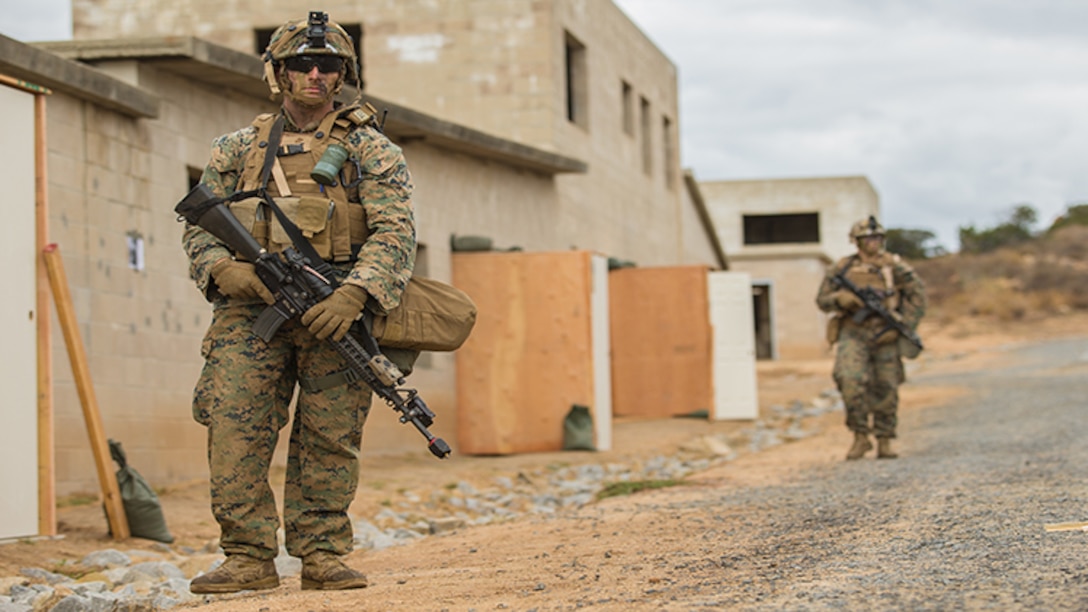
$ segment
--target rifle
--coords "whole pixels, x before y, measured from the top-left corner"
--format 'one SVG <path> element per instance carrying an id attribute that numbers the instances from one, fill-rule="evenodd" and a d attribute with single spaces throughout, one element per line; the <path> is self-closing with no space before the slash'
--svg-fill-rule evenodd
<path id="1" fill-rule="evenodd" d="M 853 321 L 860 323 L 873 314 L 881 317 L 887 325 L 873 336 L 878 337 L 888 331 L 894 329 L 920 351 L 924 348 L 920 337 L 895 314 L 887 310 L 883 300 L 889 296 L 884 292 L 870 287 L 860 288 L 846 277 L 843 269 L 833 276 L 832 281 L 836 289 L 844 288 L 852 293 L 862 301 L 863 306 L 852 315 Z"/>
<path id="2" fill-rule="evenodd" d="M 254 265 L 257 276 L 273 294 L 275 301 L 259 315 L 253 327 L 254 333 L 268 343 L 282 324 L 302 314 L 333 293 L 338 284 L 328 263 L 321 260 L 313 261 L 294 247 L 289 247 L 279 254 L 267 252 L 224 204 L 226 200 L 219 198 L 204 184 L 198 184 L 174 207 L 180 218 L 207 231 Z M 348 364 L 347 376 L 350 382 L 361 380 L 400 415 L 399 422 L 412 424 L 428 441 L 428 449 L 439 459 L 447 458 L 451 447 L 442 439 L 434 436 L 426 429 L 433 424 L 434 414 L 419 396 L 417 390 L 400 388 L 405 382 L 401 371 L 381 353 L 376 341 L 365 326 L 357 322 L 341 340 L 327 339 Z"/>

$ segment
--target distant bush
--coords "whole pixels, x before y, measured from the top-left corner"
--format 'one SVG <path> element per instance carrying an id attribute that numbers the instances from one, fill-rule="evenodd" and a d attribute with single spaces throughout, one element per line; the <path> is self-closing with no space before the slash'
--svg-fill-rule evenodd
<path id="1" fill-rule="evenodd" d="M 943 255 L 946 251 L 943 246 L 927 244 L 937 239 L 935 234 L 929 230 L 894 228 L 888 228 L 886 235 L 886 249 L 910 260 L 918 260 Z"/>
<path id="2" fill-rule="evenodd" d="M 1031 206 L 1024 203 L 1013 208 L 1007 220 L 990 228 L 978 229 L 972 225 L 959 228 L 960 253 L 988 253 L 1000 248 L 1018 245 L 1030 241 L 1034 236 L 1031 228 L 1037 222 L 1037 211 Z"/>
<path id="3" fill-rule="evenodd" d="M 1072 226 L 1088 226 L 1088 203 L 1083 203 L 1069 205 L 1063 215 L 1056 219 L 1048 230 L 1048 232 L 1054 232 L 1060 229 Z"/>

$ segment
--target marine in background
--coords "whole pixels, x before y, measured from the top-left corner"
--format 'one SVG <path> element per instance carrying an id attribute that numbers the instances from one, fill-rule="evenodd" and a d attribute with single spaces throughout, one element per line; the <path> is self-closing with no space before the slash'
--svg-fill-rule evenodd
<path id="1" fill-rule="evenodd" d="M 866 314 L 864 301 L 834 278 L 841 274 L 859 288 L 875 290 L 881 296 L 886 310 L 914 331 L 925 314 L 927 305 L 924 285 L 911 266 L 896 255 L 885 250 L 885 230 L 873 215 L 854 224 L 848 236 L 856 246 L 856 253 L 841 259 L 827 269 L 816 298 L 816 304 L 823 311 L 832 314 L 828 324 L 828 341 L 836 347 L 833 377 L 845 404 L 846 426 L 855 435 L 846 460 L 860 459 L 873 448 L 872 438 L 876 439 L 877 459 L 897 458 L 891 442 L 897 435 L 898 388 L 905 380 L 903 357 L 913 358 L 918 352 L 898 331 L 889 328 L 883 318 L 875 314 Z"/>

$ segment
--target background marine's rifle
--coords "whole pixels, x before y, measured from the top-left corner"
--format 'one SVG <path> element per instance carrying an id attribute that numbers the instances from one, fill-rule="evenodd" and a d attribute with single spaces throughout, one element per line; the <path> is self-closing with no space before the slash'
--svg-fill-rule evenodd
<path id="1" fill-rule="evenodd" d="M 266 252 L 215 194 L 205 185 L 199 184 L 174 207 L 180 218 L 209 232 L 254 265 L 257 276 L 273 294 L 275 302 L 260 314 L 253 328 L 254 333 L 266 341 L 272 338 L 283 323 L 300 316 L 310 308 L 332 294 L 338 284 L 329 265 L 321 260 L 313 261 L 291 246 L 279 254 Z M 341 340 L 327 339 L 348 364 L 347 376 L 350 381 L 361 380 L 399 414 L 400 423 L 411 423 L 428 441 L 428 448 L 438 459 L 450 455 L 450 447 L 443 439 L 433 436 L 427 429 L 433 422 L 434 414 L 418 395 L 417 389 L 399 389 L 404 383 L 404 374 L 381 353 L 376 341 L 363 324 L 357 322 Z"/>
<path id="2" fill-rule="evenodd" d="M 851 292 L 862 301 L 863 306 L 852 315 L 853 320 L 858 323 L 875 314 L 883 319 L 887 325 L 874 336 L 878 337 L 890 330 L 895 330 L 920 351 L 924 348 L 920 337 L 908 326 L 902 320 L 897 314 L 891 312 L 885 307 L 884 300 L 887 296 L 883 292 L 870 287 L 860 288 L 845 276 L 845 270 L 841 270 L 831 279 L 836 288 L 843 288 Z"/>

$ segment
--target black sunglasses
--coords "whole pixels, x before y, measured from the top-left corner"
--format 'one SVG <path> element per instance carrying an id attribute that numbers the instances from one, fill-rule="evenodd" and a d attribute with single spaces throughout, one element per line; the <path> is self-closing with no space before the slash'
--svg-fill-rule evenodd
<path id="1" fill-rule="evenodd" d="M 337 56 L 327 55 L 312 56 L 312 55 L 299 56 L 289 57 L 284 60 L 284 66 L 289 70 L 302 73 L 308 73 L 316 66 L 319 72 L 326 74 L 336 73 L 340 71 L 343 65 L 343 59 Z"/>

